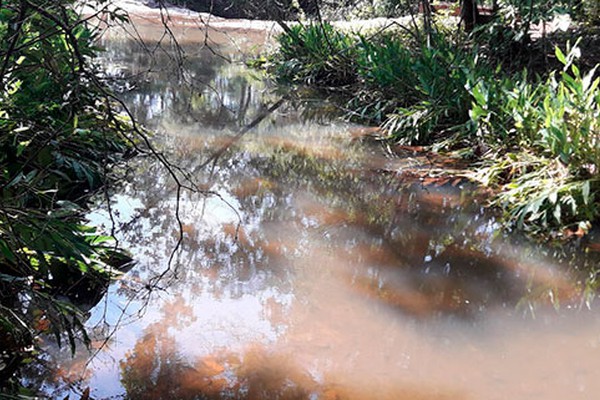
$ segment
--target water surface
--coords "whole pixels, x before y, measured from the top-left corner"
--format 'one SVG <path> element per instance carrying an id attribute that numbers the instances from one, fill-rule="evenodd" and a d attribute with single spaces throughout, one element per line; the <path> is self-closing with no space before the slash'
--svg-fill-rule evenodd
<path id="1" fill-rule="evenodd" d="M 74 356 L 47 343 L 50 352 L 25 381 L 53 398 L 78 398 L 88 389 L 94 399 L 587 399 L 600 393 L 600 315 L 584 282 L 596 260 L 579 249 L 555 249 L 501 233 L 494 216 L 484 211 L 473 187 L 465 179 L 434 180 L 438 173 L 422 158 L 389 157 L 382 147 L 354 141 L 357 128 L 336 118 L 324 100 L 299 105 L 288 101 L 233 144 L 230 139 L 283 96 L 258 72 L 245 68 L 237 46 L 184 43 L 185 57 L 174 57 L 167 46 L 150 46 L 152 55 L 126 38 L 108 40 L 103 63 L 111 76 L 130 76 L 121 84 L 122 94 L 132 113 L 154 131 L 157 147 L 192 175 L 197 191 L 183 190 L 177 200 L 175 182 L 155 159 L 143 158 L 131 164 L 112 205 L 117 236 L 138 262 L 135 267 L 112 285 L 104 299 L 90 311 L 87 323 L 93 340 L 91 352 L 82 349 Z M 110 230 L 114 226 L 105 207 L 90 214 L 91 221 Z M 180 248 L 168 264 L 182 233 Z"/>

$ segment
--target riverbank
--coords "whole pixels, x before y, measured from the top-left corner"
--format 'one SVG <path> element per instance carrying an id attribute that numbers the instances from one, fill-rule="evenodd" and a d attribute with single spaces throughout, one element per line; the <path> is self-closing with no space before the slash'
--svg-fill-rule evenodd
<path id="1" fill-rule="evenodd" d="M 135 154 L 133 142 L 144 136 L 119 115 L 110 92 L 96 73 L 90 61 L 96 54 L 91 31 L 78 20 L 66 3 L 56 2 L 48 9 L 25 2 L 3 2 L 0 26 L 0 158 L 0 305 L 0 398 L 9 398 L 16 393 L 26 394 L 14 374 L 35 355 L 40 337 L 48 335 L 72 351 L 89 343 L 85 327 L 85 310 L 94 306 L 104 296 L 110 281 L 132 260 L 108 232 L 101 232 L 85 218 L 90 206 L 99 196 L 109 203 L 111 188 L 116 185 L 116 170 Z"/>
<path id="2" fill-rule="evenodd" d="M 496 194 L 490 204 L 504 211 L 504 219 L 507 229 L 519 229 L 546 240 L 564 240 L 584 236 L 598 219 L 600 210 L 599 157 L 600 78 L 596 75 L 597 54 L 594 49 L 599 37 L 592 28 L 578 33 L 584 37 L 575 42 L 576 32 L 534 39 L 529 27 L 523 27 L 524 39 L 516 39 L 519 27 L 511 27 L 500 21 L 476 36 L 441 27 L 434 29 L 427 35 L 421 30 L 396 29 L 367 36 L 344 31 L 327 22 L 293 27 L 279 38 L 279 48 L 266 63 L 267 67 L 282 84 L 305 85 L 326 93 L 337 92 L 338 106 L 346 110 L 348 119 L 380 126 L 381 138 L 399 144 L 426 146 L 431 150 L 457 156 L 469 163 L 472 177 L 482 186 L 492 188 Z M 589 49 L 587 58 L 579 58 Z"/>
<path id="3" fill-rule="evenodd" d="M 170 5 L 159 6 L 157 2 L 147 2 L 139 0 L 115 0 L 110 2 L 106 9 L 111 10 L 120 10 L 133 24 L 118 24 L 119 30 L 113 24 L 106 34 L 117 36 L 123 32 L 132 37 L 142 37 L 147 41 L 153 42 L 165 39 L 165 32 L 157 29 L 157 26 L 162 25 L 168 28 L 167 36 L 171 35 L 179 44 L 200 43 L 237 48 L 243 52 L 254 50 L 255 54 L 273 49 L 277 44 L 276 37 L 284 31 L 276 21 L 245 19 L 231 19 L 219 17 L 208 13 L 197 12 L 181 7 Z M 369 19 L 346 21 L 341 20 L 333 22 L 335 26 L 347 31 L 367 32 L 395 25 L 410 25 L 411 17 L 397 18 L 389 18 L 379 17 Z M 78 11 L 85 15 L 92 15 L 100 11 L 87 7 L 83 7 Z"/>

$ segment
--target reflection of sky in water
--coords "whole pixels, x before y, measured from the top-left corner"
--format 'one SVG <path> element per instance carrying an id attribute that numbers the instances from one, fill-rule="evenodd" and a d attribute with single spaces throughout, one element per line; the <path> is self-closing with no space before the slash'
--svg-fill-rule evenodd
<path id="1" fill-rule="evenodd" d="M 144 204 L 138 199 L 122 194 L 114 194 L 111 206 L 119 211 L 119 219 L 123 221 L 129 221 L 135 216 L 137 211 L 143 208 Z M 100 227 L 104 229 L 110 229 L 112 222 L 110 217 L 108 211 L 99 209 L 91 212 L 86 215 L 91 225 Z"/>
<path id="2" fill-rule="evenodd" d="M 238 200 L 226 192 L 218 192 L 219 197 L 208 195 L 204 197 L 196 196 L 196 199 L 189 199 L 184 195 L 180 201 L 179 206 L 183 224 L 197 224 L 208 230 L 227 223 L 237 223 L 239 218 L 236 205 Z M 141 199 L 124 194 L 115 194 L 111 203 L 111 208 L 117 211 L 112 220 L 107 209 L 98 209 L 86 214 L 91 225 L 110 230 L 114 220 L 115 225 L 125 224 L 135 219 L 142 209 L 148 211 Z M 173 210 L 177 203 L 176 199 L 170 199 L 162 205 Z M 151 225 L 146 220 L 145 231 L 150 232 L 159 228 Z M 133 241 L 130 245 L 136 245 Z"/>
<path id="3" fill-rule="evenodd" d="M 91 312 L 88 327 L 120 325 L 103 350 L 92 360 L 89 377 L 81 383 L 98 399 L 122 395 L 135 378 L 148 385 L 146 394 L 162 385 L 182 399 L 193 399 L 186 388 L 211 398 L 436 399 L 538 399 L 582 398 L 600 391 L 600 384 L 593 376 L 600 366 L 600 318 L 595 311 L 574 313 L 582 297 L 577 272 L 569 265 L 584 262 L 566 251 L 564 257 L 553 256 L 548 249 L 500 236 L 494 217 L 480 213 L 480 206 L 460 198 L 466 194 L 455 187 L 403 183 L 398 176 L 409 160 L 382 157 L 381 150 L 350 143 L 347 124 L 298 123 L 298 110 L 282 109 L 238 143 L 215 164 L 196 171 L 196 167 L 227 140 L 224 131 L 236 130 L 273 100 L 262 84 L 255 87 L 245 71 L 206 57 L 189 76 L 202 76 L 217 91 L 206 90 L 200 102 L 172 76 L 158 74 L 159 79 L 141 83 L 138 91 L 125 94 L 136 114 L 165 131 L 156 138 L 165 142 L 174 160 L 188 168 L 197 180 L 220 196 L 183 193 L 180 204 L 183 239 L 170 271 L 151 292 L 144 286 L 164 270 L 178 238 L 173 185 L 162 169 L 147 159 L 132 163 L 131 179 L 112 203 L 120 241 L 131 250 L 138 264 L 109 288 L 108 296 Z M 144 58 L 123 44 L 108 52 L 134 72 Z M 112 222 L 105 210 L 96 210 L 89 217 L 92 223 L 109 229 Z M 551 297 L 561 300 L 561 312 L 552 311 Z M 78 366 L 67 358 L 59 361 L 65 369 Z M 302 396 L 293 397 L 290 387 L 303 389 Z M 214 114 L 216 98 L 225 108 Z M 208 378 L 212 387 L 200 385 Z"/>

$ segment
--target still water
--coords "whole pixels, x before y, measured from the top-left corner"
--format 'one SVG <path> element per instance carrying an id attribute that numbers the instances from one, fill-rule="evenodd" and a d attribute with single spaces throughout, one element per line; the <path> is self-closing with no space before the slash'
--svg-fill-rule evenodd
<path id="1" fill-rule="evenodd" d="M 189 173 L 196 191 L 183 189 L 178 201 L 177 186 L 164 167 L 148 156 L 132 162 L 112 203 L 113 220 L 105 207 L 91 213 L 90 220 L 109 231 L 114 227 L 122 245 L 130 250 L 138 264 L 111 285 L 105 298 L 89 311 L 87 323 L 93 341 L 90 352 L 81 347 L 75 356 L 48 343 L 43 365 L 34 366 L 25 382 L 53 398 L 79 399 L 85 393 L 96 399 L 593 399 L 600 393 L 600 313 L 584 283 L 595 263 L 593 251 L 583 257 L 584 249 L 555 249 L 501 233 L 493 215 L 482 212 L 481 201 L 466 180 L 422 180 L 437 173 L 425 159 L 391 156 L 382 147 L 354 141 L 358 127 L 340 121 L 325 101 L 285 102 L 271 114 L 264 112 L 283 96 L 260 73 L 245 68 L 241 51 L 253 48 L 214 42 L 208 50 L 200 38 L 184 43 L 185 57 L 174 57 L 168 45 L 152 42 L 144 49 L 124 36 L 105 41 L 107 49 L 102 62 L 111 77 L 128 76 L 121 84 L 122 96 L 135 116 L 153 131 L 157 148 Z M 233 143 L 230 139 L 243 127 L 265 113 L 263 122 Z M 181 221 L 182 243 L 172 257 L 180 236 L 177 214 Z"/>

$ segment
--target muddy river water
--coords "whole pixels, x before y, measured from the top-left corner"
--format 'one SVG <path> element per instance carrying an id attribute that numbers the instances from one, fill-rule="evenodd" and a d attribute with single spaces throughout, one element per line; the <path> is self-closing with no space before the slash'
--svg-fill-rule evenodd
<path id="1" fill-rule="evenodd" d="M 237 32 L 237 42 L 215 41 L 206 49 L 203 35 L 182 42 L 185 58 L 173 57 L 166 38 L 160 46 L 151 40 L 145 50 L 123 34 L 106 40 L 103 64 L 111 76 L 130 76 L 121 93 L 134 115 L 154 132 L 157 145 L 176 164 L 188 171 L 200 191 L 183 190 L 178 201 L 175 182 L 153 158 L 134 160 L 112 202 L 113 221 L 104 207 L 89 215 L 92 222 L 109 230 L 114 222 L 121 244 L 130 250 L 138 264 L 109 287 L 107 295 L 89 311 L 87 324 L 93 342 L 90 351 L 81 346 L 73 357 L 67 349 L 54 349 L 49 339 L 45 364 L 32 369 L 26 382 L 43 390 L 50 398 L 141 399 L 589 399 L 600 397 L 600 312 L 586 281 L 595 264 L 594 252 L 578 248 L 552 248 L 503 233 L 492 215 L 485 212 L 467 180 L 431 181 L 409 177 L 414 170 L 428 176 L 427 159 L 387 156 L 384 148 L 352 140 L 358 128 L 336 118 L 325 101 L 286 102 L 232 145 L 229 138 L 283 97 L 260 73 L 244 67 L 241 54 L 262 43 L 248 33 Z M 177 213 L 182 221 L 183 239 L 168 268 L 170 256 L 179 239 Z M 212 160 L 211 156 L 230 143 L 226 150 Z"/>

